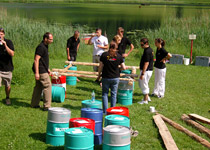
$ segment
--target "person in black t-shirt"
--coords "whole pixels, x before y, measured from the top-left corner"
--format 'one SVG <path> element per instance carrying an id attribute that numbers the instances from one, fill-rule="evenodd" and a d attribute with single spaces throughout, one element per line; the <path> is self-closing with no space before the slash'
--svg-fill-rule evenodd
<path id="1" fill-rule="evenodd" d="M 14 47 L 12 41 L 4 38 L 5 36 L 5 32 L 3 28 L 0 28 L 0 85 L 1 87 L 1 82 L 5 85 L 6 99 L 6 105 L 10 105 L 11 103 L 9 96 L 10 94 L 11 88 L 12 72 L 14 68 L 13 65 L 12 58 L 14 55 Z"/>
<path id="2" fill-rule="evenodd" d="M 155 46 L 157 47 L 156 56 L 156 60 L 154 65 L 155 69 L 155 84 L 152 96 L 157 96 L 158 98 L 162 98 L 164 97 L 165 89 L 165 82 L 166 70 L 166 66 L 165 64 L 166 60 L 170 59 L 172 56 L 171 54 L 167 52 L 164 48 L 165 44 L 165 41 L 160 38 L 156 39 L 155 40 Z"/>
<path id="3" fill-rule="evenodd" d="M 116 99 L 118 86 L 119 82 L 120 72 L 119 64 L 124 71 L 126 68 L 124 62 L 123 64 L 123 60 L 122 56 L 117 53 L 117 45 L 116 43 L 112 41 L 110 44 L 109 51 L 102 54 L 100 58 L 100 63 L 98 72 L 98 76 L 97 81 L 102 75 L 102 94 L 103 108 L 103 112 L 106 113 L 106 111 L 108 108 L 108 99 L 109 87 L 111 90 L 111 107 L 114 107 L 116 104 Z"/>
<path id="4" fill-rule="evenodd" d="M 152 75 L 153 69 L 153 51 L 151 47 L 149 45 L 148 39 L 146 38 L 142 38 L 140 42 L 141 46 L 144 50 L 143 54 L 141 58 L 140 65 L 140 71 L 139 86 L 141 89 L 144 96 L 144 99 L 141 101 L 137 103 L 141 104 L 148 104 L 148 101 L 152 101 L 151 100 L 149 96 L 149 81 Z"/>
<path id="5" fill-rule="evenodd" d="M 79 33 L 80 35 L 79 31 L 75 31 L 74 34 L 74 36 L 70 37 L 67 41 L 67 49 L 66 47 L 67 53 L 67 60 L 72 61 L 76 61 L 76 58 L 77 54 L 80 44 Z"/>
<path id="6" fill-rule="evenodd" d="M 38 45 L 35 52 L 34 63 L 33 65 L 36 83 L 33 93 L 31 103 L 31 107 L 34 108 L 40 108 L 39 101 L 40 103 L 41 94 L 43 90 L 44 98 L 44 106 L 43 110 L 46 111 L 51 107 L 51 83 L 49 75 L 50 75 L 49 65 L 49 61 L 48 46 L 50 44 L 53 42 L 53 36 L 51 33 L 47 32 L 46 32 L 43 37 L 43 41 Z"/>
<path id="7" fill-rule="evenodd" d="M 121 40 L 120 44 L 118 45 L 118 49 L 119 51 L 118 52 L 124 59 L 133 51 L 134 47 L 130 40 L 126 37 L 123 36 L 124 30 L 122 27 L 119 27 L 117 33 L 117 35 L 120 35 L 122 39 Z M 127 54 L 125 53 L 127 45 L 128 46 L 130 46 L 130 49 Z"/>

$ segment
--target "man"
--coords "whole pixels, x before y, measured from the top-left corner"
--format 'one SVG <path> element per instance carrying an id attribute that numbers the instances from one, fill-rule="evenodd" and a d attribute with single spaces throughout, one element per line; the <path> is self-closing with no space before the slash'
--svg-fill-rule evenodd
<path id="1" fill-rule="evenodd" d="M 137 103 L 141 104 L 148 104 L 148 101 L 152 101 L 151 100 L 149 97 L 149 81 L 152 75 L 153 69 L 153 51 L 151 47 L 150 49 L 149 43 L 147 38 L 142 38 L 140 42 L 141 46 L 144 50 L 143 54 L 141 58 L 140 65 L 140 71 L 139 86 L 141 89 L 144 96 L 143 100 L 140 102 Z"/>
<path id="2" fill-rule="evenodd" d="M 0 28 L 0 85 L 1 87 L 1 83 L 5 85 L 6 101 L 6 105 L 10 105 L 11 104 L 10 97 L 9 99 L 11 88 L 12 72 L 14 68 L 13 65 L 12 58 L 14 55 L 14 47 L 12 41 L 5 38 L 5 32 L 3 28 Z"/>
<path id="3" fill-rule="evenodd" d="M 106 49 L 108 49 L 108 39 L 104 36 L 100 34 L 102 34 L 102 30 L 98 28 L 97 30 L 96 28 L 96 36 L 91 36 L 91 37 L 88 42 L 89 45 L 93 45 L 92 44 L 94 45 L 93 56 L 93 63 L 100 63 L 100 57 L 105 50 Z M 98 72 L 96 71 L 98 71 L 98 67 L 95 66 L 93 67 L 94 71 Z"/>
<path id="4" fill-rule="evenodd" d="M 124 29 L 121 27 L 119 27 L 117 33 L 122 39 L 121 40 L 120 44 L 118 46 L 118 51 L 119 49 L 118 53 L 124 58 L 125 61 L 125 57 L 126 57 L 133 51 L 134 47 L 130 40 L 126 37 L 123 36 L 124 32 Z M 130 46 L 130 49 L 127 54 L 125 53 L 127 45 L 128 46 Z"/>
<path id="5" fill-rule="evenodd" d="M 67 41 L 67 49 L 66 47 L 67 53 L 67 60 L 72 61 L 76 61 L 76 58 L 77 54 L 80 44 L 79 33 L 80 35 L 79 31 L 75 31 L 74 34 L 74 36 L 70 37 Z"/>
<path id="6" fill-rule="evenodd" d="M 38 45 L 35 52 L 34 63 L 33 65 L 34 69 L 33 68 L 35 75 L 36 85 L 35 85 L 32 97 L 31 106 L 33 108 L 40 108 L 40 106 L 39 104 L 42 91 L 43 89 L 44 98 L 43 102 L 44 102 L 43 106 L 44 104 L 43 110 L 46 111 L 51 107 L 51 82 L 49 76 L 50 75 L 49 64 L 48 45 L 52 43 L 53 41 L 53 36 L 51 33 L 47 32 L 46 32 L 43 37 L 43 41 Z"/>

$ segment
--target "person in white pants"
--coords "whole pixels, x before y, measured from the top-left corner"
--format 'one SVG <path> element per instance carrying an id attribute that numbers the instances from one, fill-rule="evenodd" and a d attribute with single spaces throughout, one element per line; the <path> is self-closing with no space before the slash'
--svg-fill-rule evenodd
<path id="1" fill-rule="evenodd" d="M 141 46 L 144 50 L 143 54 L 141 58 L 140 65 L 140 71 L 139 86 L 141 89 L 144 96 L 143 100 L 137 103 L 142 104 L 148 104 L 148 101 L 152 101 L 151 100 L 149 97 L 149 81 L 152 75 L 153 69 L 153 51 L 151 47 L 149 45 L 148 39 L 146 38 L 142 38 L 140 42 Z"/>
<path id="2" fill-rule="evenodd" d="M 165 64 L 166 60 L 170 59 L 172 56 L 171 54 L 167 52 L 164 48 L 165 44 L 165 41 L 160 38 L 156 39 L 155 40 L 155 46 L 157 47 L 156 56 L 156 60 L 154 65 L 155 69 L 155 84 L 152 96 L 157 96 L 159 98 L 163 98 L 165 93 L 165 84 L 166 70 L 166 66 Z"/>

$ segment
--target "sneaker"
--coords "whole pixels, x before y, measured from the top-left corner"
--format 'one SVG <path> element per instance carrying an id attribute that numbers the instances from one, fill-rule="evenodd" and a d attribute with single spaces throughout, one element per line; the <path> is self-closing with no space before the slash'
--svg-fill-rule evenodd
<path id="1" fill-rule="evenodd" d="M 148 102 L 149 102 L 153 101 L 149 98 L 151 97 L 148 97 Z"/>
<path id="2" fill-rule="evenodd" d="M 148 104 L 148 101 L 147 101 L 146 101 L 143 100 L 137 103 L 141 104 Z"/>
<path id="3" fill-rule="evenodd" d="M 159 99 L 164 98 L 164 96 L 159 95 L 158 97 Z"/>
<path id="4" fill-rule="evenodd" d="M 152 93 L 151 96 L 152 97 L 158 97 L 156 94 Z"/>
<path id="5" fill-rule="evenodd" d="M 11 102 L 9 98 L 7 98 L 6 101 L 6 105 L 11 105 Z"/>
<path id="6" fill-rule="evenodd" d="M 48 111 L 50 109 L 46 107 L 42 109 L 44 110 L 42 111 Z"/>

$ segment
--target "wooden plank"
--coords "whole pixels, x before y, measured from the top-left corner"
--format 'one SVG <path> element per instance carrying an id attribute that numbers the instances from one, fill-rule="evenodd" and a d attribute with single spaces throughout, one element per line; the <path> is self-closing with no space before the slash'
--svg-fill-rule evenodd
<path id="1" fill-rule="evenodd" d="M 187 123 L 188 124 L 194 127 L 200 131 L 200 132 L 205 133 L 209 138 L 210 136 L 210 129 L 207 128 L 198 123 L 191 119 L 188 115 L 184 114 L 183 114 L 181 118 L 181 119 Z"/>
<path id="2" fill-rule="evenodd" d="M 162 138 L 164 143 L 167 150 L 178 150 L 178 148 L 171 134 L 166 125 L 162 119 L 159 115 L 155 115 L 154 117 L 153 115 L 153 118 L 159 130 L 159 132 Z"/>
<path id="3" fill-rule="evenodd" d="M 160 114 L 159 114 L 164 121 L 168 123 L 175 128 L 180 131 L 183 132 L 189 136 L 193 139 L 205 146 L 210 149 L 210 143 L 206 140 L 204 139 L 192 132 L 182 126 L 166 117 Z"/>
<path id="4" fill-rule="evenodd" d="M 199 122 L 205 123 L 210 125 L 210 119 L 200 116 L 196 114 L 190 114 L 188 115 L 191 119 L 201 121 Z"/>

